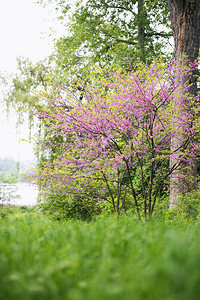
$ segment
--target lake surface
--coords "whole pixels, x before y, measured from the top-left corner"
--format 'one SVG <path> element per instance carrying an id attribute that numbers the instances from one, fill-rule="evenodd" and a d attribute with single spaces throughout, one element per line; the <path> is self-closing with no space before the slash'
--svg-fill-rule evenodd
<path id="1" fill-rule="evenodd" d="M 0 187 L 0 204 L 8 205 L 8 204 L 12 205 L 21 206 L 33 206 L 37 204 L 37 198 L 38 192 L 36 187 L 35 186 L 28 183 L 7 184 L 2 184 L 1 182 Z"/>

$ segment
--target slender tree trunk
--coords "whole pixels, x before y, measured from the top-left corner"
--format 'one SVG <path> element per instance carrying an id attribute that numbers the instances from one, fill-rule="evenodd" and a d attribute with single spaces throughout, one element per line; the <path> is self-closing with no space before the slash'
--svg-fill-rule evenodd
<path id="1" fill-rule="evenodd" d="M 168 4 L 172 26 L 175 45 L 175 58 L 177 63 L 184 62 L 186 56 L 189 61 L 194 62 L 198 58 L 200 42 L 200 0 L 168 0 Z M 181 164 L 179 168 L 171 175 L 170 182 L 170 209 L 178 206 L 178 199 L 179 195 L 183 195 L 195 190 L 197 185 L 196 182 L 196 160 L 194 159 L 192 164 Z M 196 95 L 197 91 L 196 77 L 194 72 L 189 79 L 190 83 L 194 83 L 191 87 L 189 91 L 190 95 Z M 171 147 L 172 152 L 179 148 L 182 142 L 181 132 L 180 134 L 172 140 Z M 176 99 L 174 99 L 173 110 L 174 113 L 177 114 L 179 109 Z M 184 81 L 184 74 L 180 74 L 178 79 Z M 172 168 L 174 162 L 171 158 L 170 164 Z M 173 114 L 172 116 L 172 123 L 173 121 Z M 189 108 L 189 102 L 188 105 Z"/>
<path id="2" fill-rule="evenodd" d="M 141 54 L 141 58 L 144 62 L 145 60 L 145 40 L 144 23 L 144 0 L 138 0 L 138 44 Z"/>

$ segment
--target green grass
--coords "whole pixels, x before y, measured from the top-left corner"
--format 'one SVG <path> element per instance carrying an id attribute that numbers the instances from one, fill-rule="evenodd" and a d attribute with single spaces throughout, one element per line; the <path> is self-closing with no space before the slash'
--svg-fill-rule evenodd
<path id="1" fill-rule="evenodd" d="M 50 300 L 81 299 L 88 300 L 109 299 L 164 300 L 199 299 L 200 291 L 200 224 L 186 224 L 182 222 L 160 223 L 156 222 L 147 224 L 141 223 L 131 218 L 123 217 L 118 220 L 113 217 L 98 219 L 89 223 L 77 221 L 57 222 L 48 219 L 36 213 L 17 209 L 14 213 L 8 212 L 1 215 L 0 228 L 0 299 L 7 300 L 46 299 Z"/>

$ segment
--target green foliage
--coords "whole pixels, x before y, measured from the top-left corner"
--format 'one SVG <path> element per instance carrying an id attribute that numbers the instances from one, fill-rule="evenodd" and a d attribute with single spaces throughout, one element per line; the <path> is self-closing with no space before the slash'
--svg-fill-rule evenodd
<path id="1" fill-rule="evenodd" d="M 169 46 L 169 37 L 172 36 L 169 21 L 169 14 L 167 5 L 167 1 L 163 1 L 145 0 L 140 10 L 138 6 L 138 1 L 132 0 L 131 1 L 121 0 L 76 1 L 62 0 L 57 1 L 51 0 L 38 0 L 37 2 L 41 4 L 46 4 L 52 2 L 54 8 L 57 12 L 61 21 L 66 29 L 66 35 L 55 42 L 54 54 L 45 59 L 34 64 L 27 58 L 18 58 L 18 73 L 7 80 L 2 78 L 7 88 L 10 82 L 12 83 L 5 98 L 8 107 L 14 106 L 19 114 L 19 122 L 23 122 L 24 116 L 24 110 L 28 111 L 30 122 L 33 122 L 33 112 L 41 106 L 38 96 L 38 91 L 46 92 L 52 89 L 56 90 L 60 86 L 68 88 L 70 83 L 73 87 L 73 91 L 76 92 L 80 89 L 84 90 L 88 83 L 92 81 L 92 72 L 95 65 L 102 69 L 109 66 L 113 69 L 117 69 L 120 65 L 127 69 L 127 65 L 124 62 L 124 57 L 138 57 L 144 61 L 150 61 L 154 58 L 162 54 L 166 57 L 166 47 Z M 158 27 L 162 29 L 157 31 Z"/>
<path id="2" fill-rule="evenodd" d="M 61 219 L 66 219 L 87 220 L 91 220 L 92 218 L 100 213 L 101 209 L 100 205 L 95 201 L 92 199 L 84 197 L 80 195 L 75 195 L 71 196 L 59 193 L 55 193 L 54 195 L 53 191 L 51 194 L 45 196 L 41 202 L 39 206 L 39 208 L 42 212 L 46 213 L 54 218 L 58 220 Z"/>
<path id="3" fill-rule="evenodd" d="M 184 196 L 180 196 L 177 205 L 174 209 L 169 209 L 169 199 L 165 197 L 159 199 L 158 202 L 153 218 L 159 220 L 166 221 L 170 220 L 173 221 L 178 220 L 176 221 L 183 220 L 188 223 L 193 222 L 194 222 L 200 219 L 200 189 L 198 188 L 197 190 Z"/>
<path id="4" fill-rule="evenodd" d="M 90 65 L 96 64 L 103 68 L 109 65 L 113 67 L 120 64 L 125 68 L 124 61 L 120 59 L 127 56 L 131 57 L 138 57 L 143 61 L 150 60 L 162 54 L 166 57 L 166 47 L 169 46 L 169 37 L 172 35 L 170 29 L 167 1 L 151 1 L 153 0 L 144 1 L 140 8 L 138 2 L 134 0 L 130 1 L 122 0 L 115 1 L 111 0 L 102 0 L 94 1 L 90 0 L 84 1 L 78 1 L 75 6 L 71 1 L 58 1 L 57 7 L 60 14 L 60 18 L 67 29 L 68 34 L 57 41 L 56 48 L 56 60 L 61 69 L 67 70 L 77 78 L 86 79 L 87 73 L 91 71 Z"/>
<path id="5" fill-rule="evenodd" d="M 185 197 L 182 196 L 180 199 L 180 206 L 181 206 L 185 216 L 185 218 L 195 220 L 200 218 L 200 189 L 198 188 L 197 190 L 189 194 Z"/>
<path id="6" fill-rule="evenodd" d="M 27 58 L 17 57 L 17 68 L 18 70 L 17 74 L 11 74 L 8 78 L 4 78 L 4 84 L 3 82 L 4 90 L 4 101 L 6 104 L 8 112 L 9 112 L 12 106 L 18 113 L 18 125 L 22 124 L 25 120 L 25 116 L 29 116 L 29 120 L 30 128 L 33 123 L 35 110 L 41 109 L 42 104 L 39 100 L 39 92 L 45 91 L 47 89 L 48 81 L 48 75 L 50 71 L 51 67 L 51 57 L 42 61 L 40 61 L 34 64 Z"/>
<path id="7" fill-rule="evenodd" d="M 101 217 L 106 217 L 112 214 L 114 214 L 114 211 L 112 203 L 103 201 L 99 201 L 98 204 L 101 207 L 100 214 Z"/>
<path id="8" fill-rule="evenodd" d="M 200 277 L 200 254 L 199 250 L 200 236 L 200 223 L 189 225 L 181 221 L 164 223 L 158 222 L 152 222 L 145 224 L 124 216 L 119 218 L 108 217 L 88 223 L 79 221 L 55 222 L 39 215 L 27 212 L 23 214 L 19 212 L 15 214 L 8 214 L 7 219 L 0 217 L 0 299 L 4 300 L 23 299 L 57 300 L 70 299 L 76 300 L 83 299 L 91 300 L 95 299 L 99 300 L 108 299 L 118 300 L 125 299 L 149 300 L 172 299 L 186 300 L 190 299 L 198 300 L 200 291 L 199 281 Z"/>
<path id="9" fill-rule="evenodd" d="M 34 208 L 29 208 L 26 206 L 17 207 L 11 206 L 5 206 L 7 205 L 0 207 L 0 219 L 2 223 L 3 219 L 7 220 L 6 221 L 12 216 L 21 216 L 23 214 L 28 213 L 32 213 L 34 212 Z"/>

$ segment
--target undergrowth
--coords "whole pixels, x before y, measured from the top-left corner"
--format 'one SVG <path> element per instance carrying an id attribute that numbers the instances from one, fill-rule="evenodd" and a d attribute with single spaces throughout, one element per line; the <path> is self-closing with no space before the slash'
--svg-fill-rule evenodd
<path id="1" fill-rule="evenodd" d="M 9 210 L 0 216 L 0 299 L 5 300 L 21 299 L 60 300 L 70 299 L 75 300 L 111 299 L 116 300 L 132 299 L 173 300 L 199 299 L 200 289 L 200 225 L 198 221 L 193 224 L 188 224 L 182 220 L 171 220 L 164 222 L 152 221 L 148 223 L 138 221 L 126 216 L 117 217 L 113 216 L 99 218 L 89 222 L 76 220 L 60 221 L 51 220 L 33 211 L 18 209 L 13 212 Z"/>

